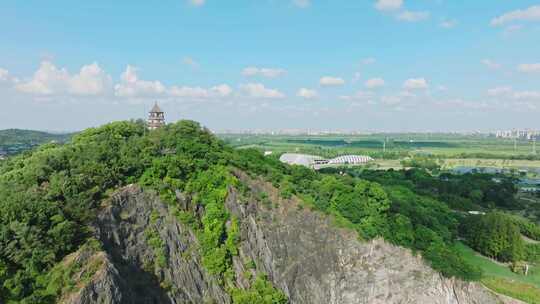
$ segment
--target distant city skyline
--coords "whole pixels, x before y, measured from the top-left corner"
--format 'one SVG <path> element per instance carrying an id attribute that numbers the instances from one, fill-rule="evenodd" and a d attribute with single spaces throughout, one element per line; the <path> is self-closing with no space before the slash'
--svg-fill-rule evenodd
<path id="1" fill-rule="evenodd" d="M 396 132 L 463 132 L 520 129 L 540 129 L 540 38 L 540 2 L 527 0 L 505 1 L 396 0 L 336 1 L 308 0 L 230 0 L 165 0 L 158 3 L 96 0 L 89 2 L 56 1 L 52 2 L 7 0 L 0 3 L 0 129 L 15 128 L 54 131 L 75 131 L 116 120 L 145 119 L 154 102 L 158 101 L 168 122 L 184 119 L 196 120 L 213 130 L 360 130 Z"/>

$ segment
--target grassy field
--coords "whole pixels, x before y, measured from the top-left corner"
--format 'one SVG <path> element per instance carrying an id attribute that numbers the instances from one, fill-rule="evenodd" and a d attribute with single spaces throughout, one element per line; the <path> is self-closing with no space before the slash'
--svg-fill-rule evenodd
<path id="1" fill-rule="evenodd" d="M 384 134 L 362 135 L 335 135 L 319 136 L 297 135 L 269 135 L 221 134 L 220 137 L 233 146 L 240 148 L 254 148 L 272 151 L 276 153 L 291 152 L 312 153 L 327 157 L 345 154 L 367 154 L 382 153 L 384 145 L 386 153 L 417 154 L 428 154 L 448 158 L 458 158 L 463 155 L 485 154 L 496 159 L 514 157 L 518 156 L 523 157 L 532 156 L 533 146 L 532 141 L 522 140 L 516 141 L 477 135 L 471 136 L 448 134 Z M 530 165 L 527 163 L 521 164 L 516 163 L 515 166 Z M 540 159 L 536 165 L 540 166 Z M 537 150 L 540 150 L 540 143 Z"/>
<path id="2" fill-rule="evenodd" d="M 460 242 L 455 246 L 463 255 L 468 262 L 481 268 L 484 272 L 484 276 L 481 281 L 487 287 L 499 293 L 534 304 L 540 303 L 540 266 L 536 265 L 531 268 L 528 276 L 520 275 L 512 272 L 507 266 L 493 261 L 480 255 L 464 244 Z"/>

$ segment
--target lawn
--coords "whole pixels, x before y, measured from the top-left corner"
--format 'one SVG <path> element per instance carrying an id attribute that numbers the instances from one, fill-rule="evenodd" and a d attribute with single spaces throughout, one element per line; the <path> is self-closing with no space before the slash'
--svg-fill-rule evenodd
<path id="1" fill-rule="evenodd" d="M 483 270 L 483 277 L 481 281 L 485 286 L 499 293 L 531 303 L 535 304 L 540 303 L 540 266 L 531 267 L 528 276 L 521 275 L 514 273 L 507 267 L 501 264 L 496 263 L 489 259 L 478 254 L 474 250 L 459 241 L 455 246 L 463 255 L 468 262 L 479 267 Z"/>

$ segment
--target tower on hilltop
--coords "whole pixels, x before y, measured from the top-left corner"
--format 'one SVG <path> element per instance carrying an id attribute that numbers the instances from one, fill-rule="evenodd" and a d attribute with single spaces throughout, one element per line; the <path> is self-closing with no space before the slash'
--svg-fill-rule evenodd
<path id="1" fill-rule="evenodd" d="M 164 112 L 161 110 L 156 101 L 149 113 L 148 120 L 147 119 L 149 129 L 152 130 L 159 128 L 165 125 L 165 123 Z"/>

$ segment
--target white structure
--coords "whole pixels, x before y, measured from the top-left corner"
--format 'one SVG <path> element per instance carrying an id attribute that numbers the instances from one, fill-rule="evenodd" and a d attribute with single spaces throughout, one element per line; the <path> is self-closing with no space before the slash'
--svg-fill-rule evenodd
<path id="1" fill-rule="evenodd" d="M 280 160 L 281 162 L 286 163 L 292 165 L 300 165 L 308 167 L 312 167 L 317 164 L 327 163 L 328 161 L 325 159 L 319 156 L 303 154 L 291 153 L 286 153 L 282 155 L 281 154 Z"/>
<path id="2" fill-rule="evenodd" d="M 340 156 L 329 160 L 328 164 L 335 165 L 343 165 L 352 164 L 350 165 L 359 164 L 364 164 L 374 160 L 372 158 L 368 156 L 358 155 L 343 155 L 345 156 Z"/>
<path id="3" fill-rule="evenodd" d="M 373 160 L 370 156 L 354 155 L 346 155 L 337 157 L 329 160 L 319 156 L 313 155 L 293 153 L 286 153 L 280 156 L 280 161 L 292 165 L 300 165 L 305 166 L 311 168 L 318 169 L 327 166 L 352 165 L 358 165 L 365 164 Z"/>

